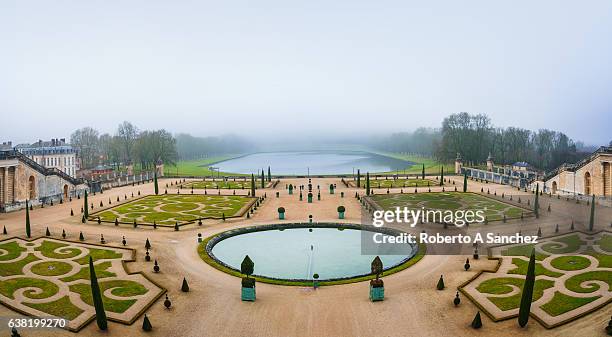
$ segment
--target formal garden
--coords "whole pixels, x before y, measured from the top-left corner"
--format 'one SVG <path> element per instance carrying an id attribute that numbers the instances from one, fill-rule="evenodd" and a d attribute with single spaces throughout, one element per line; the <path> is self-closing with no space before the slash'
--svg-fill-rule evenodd
<path id="1" fill-rule="evenodd" d="M 370 180 L 370 188 L 407 188 L 426 187 L 430 187 L 439 186 L 439 182 L 434 180 L 417 178 L 404 178 L 382 177 L 372 177 Z M 352 187 L 356 187 L 356 181 L 349 181 L 349 183 Z M 366 188 L 365 182 L 360 182 L 360 187 Z"/>
<path id="2" fill-rule="evenodd" d="M 252 205 L 256 202 L 256 198 L 240 195 L 213 195 L 191 194 L 165 194 L 161 195 L 150 195 L 104 210 L 89 215 L 89 220 L 114 223 L 163 226 L 169 227 L 179 226 L 205 219 L 222 219 L 243 216 Z"/>
<path id="3" fill-rule="evenodd" d="M 222 189 L 245 190 L 249 190 L 251 187 L 251 180 L 244 177 L 239 178 L 216 178 L 218 179 L 204 178 L 203 180 L 195 181 L 190 181 L 184 182 L 178 185 L 179 189 Z M 274 184 L 273 182 L 265 180 L 264 183 L 264 188 L 268 188 Z M 255 188 L 257 189 L 261 188 L 261 180 L 257 180 L 255 183 Z"/>
<path id="4" fill-rule="evenodd" d="M 49 238 L 40 238 L 30 241 L 16 238 L 0 241 L 0 301 L 5 305 L 21 313 L 36 317 L 47 317 L 52 316 L 67 319 L 66 328 L 77 331 L 93 319 L 96 314 L 92 292 L 90 263 L 93 263 L 104 309 L 109 320 L 131 325 L 165 290 L 140 273 L 128 273 L 124 267 L 124 261 L 133 261 L 135 250 L 129 249 L 66 241 Z"/>
<path id="5" fill-rule="evenodd" d="M 481 272 L 460 289 L 494 320 L 503 320 L 518 316 L 521 300 L 521 292 L 525 283 L 531 252 L 535 247 L 535 263 L 531 315 L 548 328 L 563 324 L 604 306 L 612 300 L 612 233 L 604 231 L 595 234 L 576 232 L 542 239 L 536 244 L 523 244 L 498 246 L 491 249 L 491 257 L 500 259 L 497 270 Z"/>
<path id="6" fill-rule="evenodd" d="M 532 211 L 528 209 L 520 207 L 482 195 L 476 193 L 466 192 L 421 192 L 419 193 L 405 193 L 379 194 L 371 195 L 370 198 L 375 204 L 379 208 L 387 210 L 393 210 L 398 207 L 407 207 L 411 209 L 420 209 L 421 207 L 432 210 L 483 210 L 487 221 L 491 221 L 506 220 L 530 216 L 532 215 Z"/>

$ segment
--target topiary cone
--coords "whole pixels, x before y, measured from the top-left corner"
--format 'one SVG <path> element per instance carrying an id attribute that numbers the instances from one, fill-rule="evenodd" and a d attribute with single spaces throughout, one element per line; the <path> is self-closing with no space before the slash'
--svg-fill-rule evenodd
<path id="1" fill-rule="evenodd" d="M 481 319 L 480 312 L 478 312 L 475 317 L 471 324 L 472 328 L 476 329 L 480 329 L 482 327 L 482 323 Z"/>
<path id="2" fill-rule="evenodd" d="M 443 278 L 443 275 L 441 275 L 437 284 L 437 290 L 442 290 L 446 287 L 445 286 Z"/>
<path id="3" fill-rule="evenodd" d="M 149 320 L 147 315 L 145 314 L 144 316 L 142 328 L 145 331 L 152 331 L 152 326 Z"/>
<path id="4" fill-rule="evenodd" d="M 466 259 L 466 261 L 464 265 L 464 268 L 467 272 L 470 268 L 470 264 L 469 259 L 470 258 Z"/>
<path id="5" fill-rule="evenodd" d="M 188 292 L 190 291 L 189 286 L 187 282 L 185 276 L 182 283 L 181 290 L 183 292 Z"/>
<path id="6" fill-rule="evenodd" d="M 460 301 L 459 294 L 457 291 L 456 296 L 453 301 L 454 305 L 457 306 L 459 305 L 461 300 Z"/>

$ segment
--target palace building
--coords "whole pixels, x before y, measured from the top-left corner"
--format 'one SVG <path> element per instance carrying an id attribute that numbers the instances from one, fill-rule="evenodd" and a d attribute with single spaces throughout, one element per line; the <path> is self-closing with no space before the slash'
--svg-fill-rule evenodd
<path id="1" fill-rule="evenodd" d="M 39 140 L 38 142 L 31 144 L 22 144 L 15 146 L 15 149 L 46 168 L 55 168 L 75 178 L 78 169 L 77 164 L 77 151 L 73 147 L 66 143 L 64 138 L 59 139 L 52 139 L 49 141 L 45 141 Z"/>
<path id="2" fill-rule="evenodd" d="M 43 203 L 57 202 L 80 194 L 88 188 L 84 181 L 73 176 L 76 171 L 76 152 L 61 140 L 54 140 L 45 146 L 43 142 L 38 142 L 39 146 L 22 146 L 13 148 L 10 142 L 0 144 L 0 212 L 7 212 L 24 208 L 27 200 L 31 205 L 39 205 Z"/>
<path id="3" fill-rule="evenodd" d="M 544 178 L 545 187 L 546 191 L 554 194 L 579 195 L 594 195 L 598 197 L 612 198 L 612 146 L 602 146 L 588 157 L 575 164 L 564 164 L 547 174 Z"/>

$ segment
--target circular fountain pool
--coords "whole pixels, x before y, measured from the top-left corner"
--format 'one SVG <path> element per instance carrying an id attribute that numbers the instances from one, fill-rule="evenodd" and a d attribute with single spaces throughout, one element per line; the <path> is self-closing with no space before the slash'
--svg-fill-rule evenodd
<path id="1" fill-rule="evenodd" d="M 219 269 L 234 273 L 238 272 L 242 261 L 247 254 L 255 263 L 254 274 L 262 279 L 302 282 L 312 280 L 314 273 L 319 274 L 319 281 L 349 280 L 370 274 L 371 263 L 375 256 L 380 256 L 386 271 L 408 262 L 416 253 L 418 249 L 413 245 L 405 245 L 400 252 L 395 252 L 391 255 L 376 248 L 363 251 L 363 242 L 369 240 L 377 231 L 396 236 L 400 231 L 384 228 L 369 227 L 365 230 L 362 226 L 342 224 L 319 224 L 292 224 L 270 225 L 236 229 L 224 232 L 206 240 L 205 253 L 209 257 L 208 262 Z"/>

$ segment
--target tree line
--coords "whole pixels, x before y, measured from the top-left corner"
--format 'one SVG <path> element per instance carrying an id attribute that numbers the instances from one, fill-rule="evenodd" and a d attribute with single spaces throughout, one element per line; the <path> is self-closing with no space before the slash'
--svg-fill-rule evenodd
<path id="1" fill-rule="evenodd" d="M 496 164 L 511 164 L 518 161 L 525 161 L 540 169 L 549 170 L 558 166 L 565 162 L 572 163 L 584 158 L 592 149 L 585 147 L 581 142 L 576 142 L 561 132 L 545 129 L 534 131 L 516 127 L 501 128 L 493 125 L 490 118 L 485 114 L 472 114 L 461 112 L 449 116 L 444 119 L 440 128 L 435 129 L 427 128 L 420 128 L 412 132 L 396 133 L 378 143 L 378 147 L 386 151 L 411 153 L 432 156 L 442 162 L 453 162 L 459 152 L 465 162 L 484 163 L 490 152 Z"/>
<path id="2" fill-rule="evenodd" d="M 81 163 L 81 168 L 85 169 L 92 168 L 99 164 L 110 165 L 118 169 L 121 165 L 134 164 L 139 164 L 142 169 L 153 169 L 159 159 L 165 164 L 173 165 L 178 158 L 176 140 L 171 133 L 163 129 L 159 130 L 146 130 L 142 131 L 129 122 L 125 121 L 119 125 L 114 135 L 106 133 L 100 134 L 98 130 L 91 127 L 84 127 L 73 132 L 70 138 L 71 145 L 77 149 Z"/>
<path id="3" fill-rule="evenodd" d="M 218 155 L 246 153 L 254 149 L 253 143 L 235 135 L 228 135 L 216 137 L 196 137 L 184 133 L 176 134 L 176 140 L 178 157 L 182 160 L 187 160 L 200 159 Z"/>

